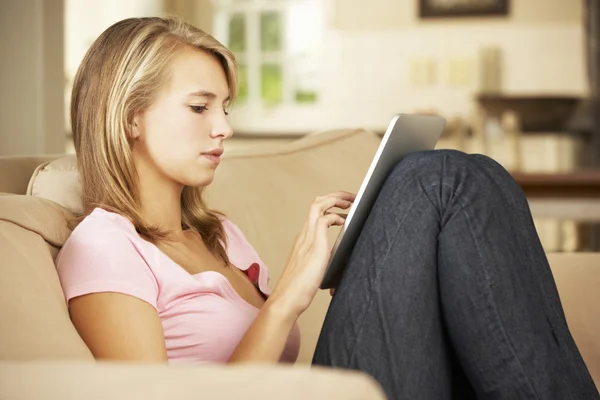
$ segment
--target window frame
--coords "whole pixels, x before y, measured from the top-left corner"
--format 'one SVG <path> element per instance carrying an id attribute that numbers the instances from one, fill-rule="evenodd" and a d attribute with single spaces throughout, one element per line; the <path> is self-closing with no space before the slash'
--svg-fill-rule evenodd
<path id="1" fill-rule="evenodd" d="M 287 57 L 289 43 L 286 37 L 286 25 L 285 25 L 291 6 L 311 0 L 220 0 L 215 2 L 214 19 L 214 30 L 216 38 L 227 46 L 229 42 L 229 22 L 232 15 L 240 14 L 245 16 L 246 38 L 245 51 L 235 53 L 238 64 L 245 66 L 247 73 L 247 97 L 245 103 L 235 102 L 233 115 L 251 115 L 256 118 L 258 113 L 262 116 L 267 116 L 279 110 L 305 110 L 300 114 L 306 114 L 308 110 L 319 106 L 322 89 L 318 84 L 316 90 L 317 98 L 312 102 L 297 102 L 296 97 L 296 91 L 293 86 L 292 75 L 294 60 Z M 261 40 L 260 23 L 261 13 L 271 11 L 281 13 L 283 34 L 280 51 L 261 51 Z M 275 64 L 281 66 L 282 82 L 282 100 L 272 105 L 265 104 L 262 98 L 262 90 L 261 67 L 267 64 Z M 325 32 L 325 7 L 322 22 L 323 26 L 321 31 Z M 328 0 L 320 0 L 324 8 Z"/>

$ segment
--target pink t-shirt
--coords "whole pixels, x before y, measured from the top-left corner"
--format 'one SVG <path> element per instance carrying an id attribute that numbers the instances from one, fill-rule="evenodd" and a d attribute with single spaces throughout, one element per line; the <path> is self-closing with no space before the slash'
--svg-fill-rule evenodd
<path id="1" fill-rule="evenodd" d="M 211 362 L 222 363 L 226 362 L 260 311 L 244 300 L 233 288 L 226 277 L 217 272 L 209 271 L 191 275 L 153 244 L 141 238 L 130 221 L 121 215 L 97 208 L 78 225 L 65 244 L 56 261 L 58 273 L 67 302 L 74 297 L 96 292 L 116 292 L 131 295 L 152 305 L 157 311 L 163 326 L 169 362 L 194 363 Z M 228 255 L 232 264 L 244 271 L 253 264 L 258 263 L 258 289 L 267 296 L 271 293 L 268 287 L 269 271 L 237 226 L 225 219 L 223 223 L 227 236 Z M 280 361 L 293 363 L 297 359 L 300 343 L 299 329 L 295 324 Z"/>

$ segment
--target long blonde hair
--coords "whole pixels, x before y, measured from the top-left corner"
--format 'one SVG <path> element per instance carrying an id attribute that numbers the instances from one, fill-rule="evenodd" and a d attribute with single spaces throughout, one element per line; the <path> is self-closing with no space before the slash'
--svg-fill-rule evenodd
<path id="1" fill-rule="evenodd" d="M 226 74 L 232 102 L 237 92 L 236 63 L 233 54 L 212 36 L 177 18 L 148 17 L 126 19 L 116 23 L 103 32 L 95 41 L 87 52 L 75 76 L 71 102 L 71 124 L 82 188 L 84 211 L 78 222 L 97 206 L 118 213 L 130 219 L 141 236 L 153 242 L 166 238 L 168 233 L 159 227 L 146 224 L 142 218 L 137 175 L 131 151 L 131 127 L 134 116 L 149 107 L 167 77 L 168 64 L 179 49 L 190 46 L 211 54 L 220 62 Z M 195 230 L 201 235 L 208 249 L 228 265 L 225 232 L 218 212 L 209 210 L 202 198 L 202 188 L 185 187 L 181 196 L 182 216 L 182 228 Z"/>

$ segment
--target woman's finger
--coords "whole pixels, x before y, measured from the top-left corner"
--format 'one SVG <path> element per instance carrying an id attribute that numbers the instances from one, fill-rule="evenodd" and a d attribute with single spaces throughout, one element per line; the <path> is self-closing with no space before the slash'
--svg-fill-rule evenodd
<path id="1" fill-rule="evenodd" d="M 328 211 L 324 214 L 326 215 L 331 214 L 335 214 L 339 216 L 345 220 L 347 218 L 348 214 L 344 213 L 333 213 Z"/>
<path id="2" fill-rule="evenodd" d="M 323 196 L 317 196 L 313 202 L 313 204 L 329 204 L 333 201 L 334 203 L 336 199 L 351 203 L 350 205 L 354 202 L 356 198 L 355 194 L 349 192 L 339 191 L 340 192 L 336 192 Z"/>
<path id="3" fill-rule="evenodd" d="M 309 212 L 309 226 L 314 226 L 314 224 L 318 218 L 326 214 L 329 209 L 336 207 L 342 209 L 347 209 L 353 204 L 349 201 L 336 198 L 322 198 L 317 202 L 313 203 Z"/>
<path id="4" fill-rule="evenodd" d="M 338 215 L 334 213 L 330 213 L 322 216 L 318 219 L 318 223 L 327 228 L 332 226 L 336 226 L 343 225 L 345 222 L 344 218 L 343 218 Z"/>
<path id="5" fill-rule="evenodd" d="M 352 204 L 352 201 L 344 199 L 337 197 L 323 197 L 319 202 L 315 203 L 317 207 L 324 211 L 334 207 L 345 209 L 349 208 Z"/>
<path id="6" fill-rule="evenodd" d="M 356 194 L 350 192 L 344 191 L 338 191 L 336 192 L 330 193 L 328 196 L 336 197 L 353 202 L 356 198 Z"/>
<path id="7" fill-rule="evenodd" d="M 318 218 L 316 222 L 312 233 L 309 233 L 308 237 L 315 241 L 312 243 L 318 244 L 319 247 L 323 248 L 327 247 L 328 240 L 327 231 L 329 227 L 334 226 L 341 226 L 346 222 L 343 218 L 335 214 L 327 214 L 329 215 L 324 215 Z"/>

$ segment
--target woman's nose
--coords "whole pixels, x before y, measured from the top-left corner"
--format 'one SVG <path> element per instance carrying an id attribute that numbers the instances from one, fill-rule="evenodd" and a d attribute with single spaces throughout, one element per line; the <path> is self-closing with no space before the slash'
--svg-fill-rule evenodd
<path id="1" fill-rule="evenodd" d="M 212 134 L 212 136 L 216 137 L 220 136 L 224 138 L 225 139 L 230 138 L 233 134 L 233 130 L 231 126 L 225 118 L 221 118 L 218 122 L 213 125 Z"/>

